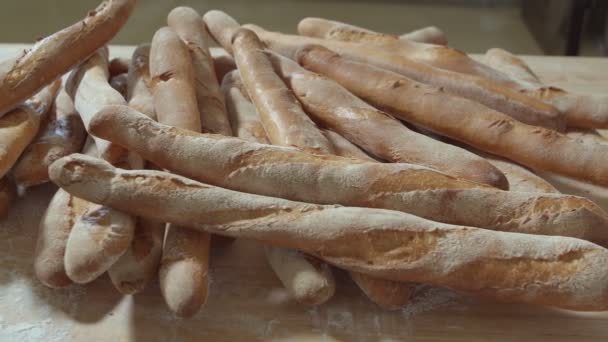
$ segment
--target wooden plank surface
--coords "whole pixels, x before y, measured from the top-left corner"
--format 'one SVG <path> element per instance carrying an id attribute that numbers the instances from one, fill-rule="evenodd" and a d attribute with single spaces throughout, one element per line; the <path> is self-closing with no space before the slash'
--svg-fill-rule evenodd
<path id="1" fill-rule="evenodd" d="M 19 200 L 7 219 L 0 221 L 0 341 L 192 341 L 238 341 L 261 340 L 286 341 L 502 341 L 606 341 L 608 337 L 608 313 L 580 313 L 557 309 L 482 301 L 441 289 L 421 287 L 410 305 L 403 309 L 391 312 L 380 309 L 366 299 L 343 272 L 336 271 L 338 283 L 336 296 L 327 304 L 317 307 L 305 307 L 291 301 L 265 262 L 259 243 L 241 240 L 225 248 L 212 250 L 210 299 L 203 310 L 192 319 L 178 319 L 168 311 L 160 295 L 157 281 L 137 296 L 121 296 L 114 290 L 106 275 L 87 286 L 75 286 L 62 290 L 51 290 L 39 284 L 33 275 L 32 260 L 38 221 L 55 189 L 51 184 L 31 189 Z M 608 89 L 608 59 L 552 57 L 532 57 L 524 57 L 545 82 L 583 93 L 604 92 Z M 0 59 L 18 54 L 25 46 L 0 44 Z M 113 47 L 112 55 L 129 56 L 132 47 Z M 608 203 L 600 203 L 607 209 Z"/>

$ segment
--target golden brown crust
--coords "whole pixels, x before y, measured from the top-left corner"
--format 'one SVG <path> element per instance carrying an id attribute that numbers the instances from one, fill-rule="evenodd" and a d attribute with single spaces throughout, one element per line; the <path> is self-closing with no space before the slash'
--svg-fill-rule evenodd
<path id="1" fill-rule="evenodd" d="M 515 89 L 505 86 L 504 82 L 498 82 L 494 80 L 443 69 L 419 62 L 399 54 L 391 53 L 391 48 L 379 49 L 369 45 L 307 37 L 286 35 L 267 31 L 253 25 L 243 25 L 255 31 L 268 48 L 287 57 L 294 59 L 297 50 L 311 44 L 324 46 L 351 59 L 370 64 L 399 73 L 416 81 L 440 87 L 447 93 L 470 99 L 509 115 L 523 122 L 559 130 L 565 129 L 563 119 L 555 108 L 539 100 L 519 92 L 520 88 Z"/>
<path id="2" fill-rule="evenodd" d="M 128 211 L 133 214 L 184 225 L 203 231 L 259 241 L 309 253 L 339 267 L 388 280 L 425 283 L 503 301 L 548 305 L 577 310 L 608 310 L 608 250 L 587 241 L 559 236 L 544 236 L 499 232 L 482 229 L 438 223 L 400 212 L 358 207 L 323 206 L 237 192 L 202 184 L 186 178 L 164 172 L 143 170 L 129 171 L 116 169 L 104 160 L 78 155 L 61 158 L 52 165 L 50 173 L 53 180 L 72 194 Z M 172 191 L 158 191 L 164 188 Z"/>
<path id="3" fill-rule="evenodd" d="M 82 149 L 86 136 L 86 132 L 83 123 L 75 109 L 72 100 L 62 87 L 55 100 L 54 103 L 43 126 L 34 141 L 28 145 L 26 149 L 22 154 L 18 162 L 13 167 L 12 172 L 15 182 L 21 186 L 27 187 L 43 183 L 48 181 L 48 166 L 57 159 L 70 154 L 78 152 Z"/>
<path id="4" fill-rule="evenodd" d="M 194 72 L 189 50 L 176 33 L 170 27 L 163 27 L 156 32 L 152 40 L 150 55 L 150 73 L 152 80 L 152 87 L 156 114 L 159 122 L 189 130 L 200 132 L 201 128 L 200 114 L 196 98 Z"/>
<path id="5" fill-rule="evenodd" d="M 499 230 L 551 235 L 564 235 L 587 239 L 601 244 L 608 243 L 607 214 L 590 201 L 574 196 L 554 194 L 538 194 L 502 191 L 456 178 L 425 167 L 401 163 L 370 163 L 334 156 L 311 155 L 297 149 L 249 143 L 239 139 L 207 134 L 198 134 L 158 124 L 126 107 L 113 106 L 102 110 L 92 122 L 92 132 L 129 148 L 163 168 L 203 182 L 239 191 L 322 204 L 338 204 L 366 207 L 379 207 L 407 212 L 415 215 L 442 222 Z"/>
<path id="6" fill-rule="evenodd" d="M 465 179 L 503 189 L 509 189 L 508 181 L 501 172 L 480 157 L 461 148 L 444 143 L 415 132 L 404 126 L 401 122 L 369 105 L 332 80 L 306 70 L 293 61 L 270 52 L 269 56 L 277 72 L 291 88 L 310 116 L 325 126 L 334 129 L 372 154 L 391 162 L 402 162 L 423 165 Z"/>
<path id="7" fill-rule="evenodd" d="M 105 0 L 97 8 L 89 12 L 84 19 L 68 27 L 61 30 L 38 42 L 22 56 L 8 66 L 5 74 L 0 73 L 0 116 L 17 105 L 24 100 L 90 56 L 98 49 L 111 40 L 127 21 L 136 3 L 136 0 Z"/>
<path id="8" fill-rule="evenodd" d="M 601 144 L 583 144 L 555 131 L 518 122 L 503 114 L 472 101 L 447 94 L 442 89 L 416 82 L 395 73 L 341 57 L 322 47 L 316 46 L 301 50 L 299 62 L 308 69 L 330 77 L 355 94 L 401 118 L 484 151 L 502 156 L 534 169 L 544 170 L 566 175 L 603 185 L 608 185 L 608 149 Z M 365 78 L 368 82 L 358 82 Z"/>
<path id="9" fill-rule="evenodd" d="M 177 7 L 170 12 L 167 20 L 169 25 L 184 42 L 188 48 L 191 56 L 195 74 L 195 84 L 198 106 L 201 116 L 202 131 L 208 133 L 220 134 L 232 136 L 232 132 L 228 118 L 224 101 L 215 72 L 214 63 L 208 47 L 209 38 L 202 19 L 200 15 L 193 9 L 188 7 Z"/>
<path id="10" fill-rule="evenodd" d="M 255 105 L 270 142 L 275 145 L 296 147 L 304 149 L 313 153 L 332 154 L 333 150 L 331 145 L 306 114 L 298 101 L 282 80 L 275 72 L 269 58 L 263 51 L 264 47 L 255 34 L 251 31 L 244 29 L 240 29 L 234 34 L 233 45 L 235 60 L 244 85 L 252 101 Z"/>
<path id="11" fill-rule="evenodd" d="M 12 205 L 17 196 L 16 186 L 12 181 L 5 177 L 0 178 L 0 219 L 7 216 Z"/>
<path id="12" fill-rule="evenodd" d="M 4 176 L 17 161 L 21 154 L 35 137 L 39 130 L 42 121 L 52 106 L 53 101 L 59 89 L 61 82 L 56 80 L 44 88 L 18 108 L 16 108 L 0 118 L 0 178 Z"/>
<path id="13" fill-rule="evenodd" d="M 77 68 L 73 70 L 68 79 L 65 86 L 67 92 L 73 100 L 75 108 L 79 114 L 88 132 L 89 129 L 89 123 L 94 114 L 106 105 L 122 105 L 126 104 L 125 98 L 117 91 L 110 86 L 109 82 L 108 59 L 108 49 L 105 47 L 99 50 Z M 102 139 L 94 138 L 96 147 L 101 157 L 113 163 L 117 163 L 124 159 L 127 154 L 125 150 Z"/>

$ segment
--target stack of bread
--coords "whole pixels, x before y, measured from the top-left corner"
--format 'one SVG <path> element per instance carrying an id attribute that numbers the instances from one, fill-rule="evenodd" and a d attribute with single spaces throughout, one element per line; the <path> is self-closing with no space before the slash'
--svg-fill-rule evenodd
<path id="1" fill-rule="evenodd" d="M 198 312 L 208 298 L 210 246 L 241 238 L 261 241 L 269 264 L 295 301 L 319 306 L 333 296 L 336 286 L 331 267 L 344 268 L 369 299 L 388 310 L 406 306 L 415 284 L 426 284 L 501 301 L 538 304 L 576 310 L 608 310 L 608 215 L 589 198 L 560 193 L 548 180 L 602 192 L 608 184 L 608 143 L 593 129 L 608 128 L 608 97 L 577 95 L 543 84 L 521 59 L 501 49 L 489 49 L 481 63 L 446 45 L 445 35 L 432 26 L 399 37 L 319 18 L 305 18 L 298 24 L 299 35 L 287 35 L 240 23 L 216 9 L 201 16 L 190 7 L 176 7 L 149 43 L 136 48 L 131 59 L 109 59 L 106 43 L 123 27 L 135 5 L 136 0 L 107 0 L 81 21 L 42 40 L 24 54 L 0 63 L 0 215 L 6 214 L 19 189 L 51 181 L 59 186 L 40 223 L 34 267 L 40 282 L 55 288 L 90 282 L 107 272 L 118 292 L 135 294 L 158 275 L 162 295 L 171 311 L 186 317 Z M 210 55 L 212 39 L 226 51 L 217 58 Z"/>

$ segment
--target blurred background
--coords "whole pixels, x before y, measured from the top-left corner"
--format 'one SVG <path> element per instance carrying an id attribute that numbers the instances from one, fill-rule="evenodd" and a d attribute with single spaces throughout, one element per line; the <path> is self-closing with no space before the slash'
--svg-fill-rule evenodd
<path id="1" fill-rule="evenodd" d="M 238 0 L 139 0 L 135 14 L 113 43 L 118 44 L 136 44 L 150 40 L 155 30 L 165 24 L 166 16 L 171 9 L 180 5 L 191 6 L 202 14 L 209 9 L 222 9 L 242 23 L 254 23 L 271 30 L 294 33 L 299 20 L 308 16 L 316 16 L 343 21 L 378 31 L 396 34 L 406 32 L 430 25 L 438 26 L 445 32 L 451 46 L 473 53 L 485 52 L 489 48 L 499 46 L 518 54 L 536 54 L 597 56 L 608 55 L 608 25 L 606 19 L 608 11 L 608 1 L 592 0 L 432 0 L 425 1 L 387 0 L 281 0 L 258 0 L 254 1 Z M 47 35 L 78 20 L 98 4 L 100 0 L 3 0 L 0 15 L 0 43 L 18 43 L 31 42 L 38 37 Z"/>

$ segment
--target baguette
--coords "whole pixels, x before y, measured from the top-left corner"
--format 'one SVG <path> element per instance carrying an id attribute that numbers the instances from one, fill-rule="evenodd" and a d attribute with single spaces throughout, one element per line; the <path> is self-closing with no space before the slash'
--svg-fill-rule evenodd
<path id="1" fill-rule="evenodd" d="M 608 188 L 584 182 L 557 174 L 545 172 L 538 172 L 539 176 L 540 176 L 561 192 L 587 198 L 597 204 L 605 210 L 608 210 Z"/>
<path id="2" fill-rule="evenodd" d="M 194 132 L 201 132 L 201 116 L 198 108 L 195 87 L 194 70 L 189 50 L 179 37 L 171 28 L 166 27 L 158 30 L 152 41 L 150 56 L 150 70 L 153 81 L 153 94 L 157 117 L 159 122 Z M 199 232 L 168 224 L 159 270 L 159 276 L 161 292 L 169 308 L 180 317 L 189 317 L 195 315 L 208 298 L 210 235 L 203 232 Z"/>
<path id="3" fill-rule="evenodd" d="M 432 131 L 472 146 L 483 151 L 493 153 L 534 169 L 549 171 L 565 175 L 603 185 L 608 185 L 608 149 L 601 144 L 583 144 L 555 131 L 518 122 L 503 114 L 469 100 L 449 95 L 438 88 L 416 82 L 395 73 L 358 62 L 347 60 L 320 46 L 312 46 L 299 51 L 298 60 L 306 68 L 331 78 L 358 96 L 400 118 L 421 126 Z M 361 78 L 368 81 L 360 82 Z"/>
<path id="4" fill-rule="evenodd" d="M 232 44 L 232 39 L 235 32 L 239 29 L 240 25 L 239 23 L 222 11 L 216 10 L 207 11 L 202 17 L 208 31 L 216 42 L 230 54 L 233 55 Z"/>
<path id="5" fill-rule="evenodd" d="M 47 182 L 49 180 L 48 175 L 48 166 L 54 161 L 59 158 L 81 150 L 85 141 L 86 133 L 83 123 L 75 109 L 73 102 L 63 88 L 62 88 L 56 97 L 46 120 L 38 135 L 32 143 L 28 146 L 12 169 L 12 174 L 17 184 L 24 187 L 27 187 Z"/>
<path id="6" fill-rule="evenodd" d="M 195 90 L 194 70 L 189 50 L 174 31 L 168 27 L 163 27 L 156 32 L 153 38 L 150 51 L 150 73 L 152 80 L 152 89 L 155 109 L 159 122 L 170 122 L 171 125 L 186 129 L 197 131 L 201 131 L 201 116 L 198 108 Z"/>
<path id="7" fill-rule="evenodd" d="M 141 216 L 188 226 L 203 231 L 259 241 L 309 253 L 339 267 L 390 280 L 419 282 L 503 301 L 547 305 L 576 310 L 608 310 L 608 250 L 587 241 L 559 236 L 548 237 L 495 231 L 433 222 L 401 212 L 378 209 L 309 204 L 232 191 L 207 185 L 170 173 L 144 170 L 128 171 L 115 168 L 103 160 L 76 154 L 57 161 L 50 166 L 51 179 L 70 193 Z"/>
<path id="8" fill-rule="evenodd" d="M 526 168 L 503 158 L 487 154 L 482 154 L 488 161 L 502 172 L 507 177 L 510 187 L 509 191 L 524 192 L 549 193 L 560 193 L 553 185 Z"/>
<path id="9" fill-rule="evenodd" d="M 293 146 L 312 153 L 333 154 L 333 147 L 330 143 L 303 111 L 296 99 L 280 78 L 274 73 L 272 65 L 264 53 L 262 45 L 253 32 L 246 30 L 237 30 L 233 38 L 233 53 L 242 79 L 242 83 L 258 109 L 259 117 L 268 136 L 270 143 L 281 146 Z M 311 305 L 319 305 L 329 300 L 335 292 L 335 283 L 330 267 L 302 254 L 286 249 L 270 246 L 265 246 L 266 259 L 287 290 L 295 300 L 301 303 Z"/>
<path id="10" fill-rule="evenodd" d="M 10 209 L 17 196 L 17 192 L 15 184 L 10 180 L 6 177 L 0 178 L 0 219 L 1 219 L 7 216 Z"/>
<path id="11" fill-rule="evenodd" d="M 270 144 L 270 143 L 255 107 L 251 102 L 246 92 L 241 89 L 240 78 L 237 71 L 230 71 L 224 78 L 222 82 L 222 90 L 225 100 L 230 123 L 235 136 L 247 141 L 256 142 L 263 144 Z"/>
<path id="12" fill-rule="evenodd" d="M 245 29 L 240 29 L 234 34 L 233 47 L 235 60 L 244 85 L 252 101 L 255 105 L 270 142 L 276 145 L 300 147 L 312 153 L 333 154 L 333 148 L 329 142 L 303 110 L 299 102 L 278 75 L 274 72 L 272 64 L 263 50 L 264 46 L 253 32 Z"/>
<path id="13" fill-rule="evenodd" d="M 128 78 L 126 73 L 124 73 L 115 76 L 111 78 L 109 83 L 112 88 L 120 93 L 125 99 L 127 98 L 128 84 Z"/>
<path id="14" fill-rule="evenodd" d="M 140 292 L 158 272 L 165 233 L 165 224 L 142 218 L 138 218 L 135 227 L 134 234 L 131 244 L 127 250 L 108 270 L 108 274 L 114 286 L 120 293 L 130 295 Z M 149 70 L 149 45 L 142 45 L 135 49 L 129 68 L 128 83 L 128 96 L 129 106 L 135 109 L 139 108 L 152 118 L 156 117 L 152 96 L 148 87 L 150 79 Z"/>
<path id="15" fill-rule="evenodd" d="M 68 286 L 73 283 L 67 274 L 64 260 L 66 251 L 66 247 L 70 233 L 76 219 L 82 215 L 92 204 L 68 193 L 61 189 L 59 189 L 52 198 L 42 217 L 38 231 L 36 247 L 34 257 L 34 268 L 35 274 L 39 281 L 46 286 L 53 288 L 59 288 Z"/>
<path id="16" fill-rule="evenodd" d="M 4 177 L 11 167 L 15 164 L 22 153 L 35 137 L 39 130 L 42 121 L 51 107 L 60 86 L 60 81 L 56 80 L 44 88 L 18 108 L 17 108 L 0 118 L 0 178 Z"/>
<path id="17" fill-rule="evenodd" d="M 228 119 L 225 105 L 215 71 L 214 67 L 214 63 L 209 50 L 208 45 L 209 38 L 203 21 L 201 17 L 194 9 L 187 7 L 177 7 L 170 12 L 167 20 L 169 25 L 184 42 L 189 49 L 195 73 L 196 94 L 199 110 L 201 114 L 201 123 L 203 132 L 227 135 L 232 137 L 232 131 Z"/>
<path id="18" fill-rule="evenodd" d="M 431 44 L 442 45 L 447 45 L 448 43 L 447 38 L 443 32 L 438 28 L 434 26 L 428 26 L 399 36 L 399 39 Z"/>
<path id="19" fill-rule="evenodd" d="M 587 128 L 608 128 L 608 96 L 601 94 L 574 94 L 555 87 L 543 85 L 538 78 L 524 61 L 507 51 L 495 48 L 487 51 L 483 61 L 490 66 L 519 81 L 519 91 L 530 96 L 535 97 L 547 103 L 552 105 L 562 113 L 568 126 L 572 127 Z"/>
<path id="20" fill-rule="evenodd" d="M 390 49 L 378 49 L 371 45 L 337 41 L 308 37 L 286 35 L 274 32 L 269 32 L 259 27 L 252 25 L 243 26 L 254 31 L 271 50 L 295 60 L 295 54 L 299 49 L 311 44 L 324 46 L 351 59 L 393 71 L 419 82 L 426 83 L 442 88 L 445 92 L 476 101 L 525 123 L 542 126 L 557 130 L 564 130 L 564 125 L 563 119 L 555 108 L 537 99 L 520 93 L 520 88 L 514 89 L 494 80 L 442 69 L 418 62 L 398 54 L 392 53 Z"/>
<path id="21" fill-rule="evenodd" d="M 513 83 L 507 76 L 471 58 L 464 52 L 445 46 L 421 43 L 405 39 L 401 39 L 397 36 L 375 32 L 344 23 L 318 18 L 305 18 L 298 24 L 298 31 L 301 35 L 325 39 L 366 44 L 372 45 L 376 48 L 384 49 L 393 54 L 401 55 L 420 63 L 424 63 L 439 68 L 477 76 L 507 83 Z"/>
<path id="22" fill-rule="evenodd" d="M 122 95 L 110 86 L 109 82 L 108 59 L 108 49 L 105 47 L 100 49 L 71 73 L 65 85 L 66 90 L 73 100 L 75 108 L 80 116 L 88 132 L 91 119 L 96 112 L 105 106 L 113 104 L 125 105 L 126 101 Z M 112 163 L 120 162 L 127 155 L 125 150 L 105 140 L 94 137 L 95 144 L 100 156 Z"/>
<path id="23" fill-rule="evenodd" d="M 150 54 L 150 44 L 144 44 L 139 46 L 134 50 L 129 68 L 127 83 L 127 99 L 129 107 L 130 107 L 144 114 L 153 119 L 156 119 L 153 96 L 151 92 L 151 79 L 149 66 Z"/>
<path id="24" fill-rule="evenodd" d="M 89 12 L 84 19 L 39 41 L 21 57 L 1 63 L 0 71 L 0 116 L 15 107 L 20 103 L 92 55 L 98 49 L 110 41 L 127 21 L 136 3 L 136 0 L 105 0 L 97 8 Z"/>
<path id="25" fill-rule="evenodd" d="M 108 274 L 115 288 L 121 293 L 127 295 L 131 295 L 140 292 L 150 281 L 157 273 L 160 262 L 162 250 L 163 240 L 165 233 L 165 224 L 142 218 L 138 218 L 135 227 L 133 239 L 129 248 L 108 270 Z"/>
<path id="26" fill-rule="evenodd" d="M 129 71 L 129 67 L 132 63 L 130 59 L 126 58 L 117 57 L 110 60 L 108 67 L 110 75 L 110 79 L 121 74 L 128 73 Z"/>
<path id="27" fill-rule="evenodd" d="M 81 200 L 77 198 L 72 198 L 70 203 L 76 203 L 77 207 L 60 207 L 49 209 L 51 217 L 63 215 L 69 218 L 68 224 L 70 225 L 69 229 L 60 221 L 59 227 L 65 227 L 60 230 L 68 236 L 60 235 L 54 240 L 64 248 L 63 255 L 63 262 L 65 266 L 65 272 L 71 281 L 81 284 L 88 283 L 94 280 L 110 268 L 127 249 L 132 241 L 135 221 L 133 217 L 112 208 Z M 92 138 L 88 138 L 84 150 L 88 156 L 98 156 L 99 152 Z M 45 228 L 52 234 L 54 228 Z"/>
<path id="28" fill-rule="evenodd" d="M 608 242 L 607 215 L 593 203 L 583 198 L 556 194 L 535 194 L 503 191 L 453 177 L 425 167 L 402 163 L 371 163 L 334 156 L 311 155 L 297 149 L 249 143 L 239 139 L 185 131 L 159 124 L 127 107 L 113 106 L 100 111 L 92 123 L 92 132 L 139 153 L 145 158 L 159 166 L 193 179 L 234 190 L 313 203 L 385 208 L 402 211 L 437 221 L 497 230 L 577 237 L 600 243 Z"/>
<path id="29" fill-rule="evenodd" d="M 277 71 L 291 88 L 306 110 L 312 117 L 323 125 L 333 129 L 372 154 L 391 162 L 403 162 L 417 164 L 436 169 L 458 177 L 504 189 L 510 188 L 507 180 L 501 172 L 482 158 L 461 148 L 440 142 L 411 130 L 392 117 L 376 109 L 354 95 L 335 82 L 306 70 L 293 61 L 272 53 L 270 57 Z"/>

